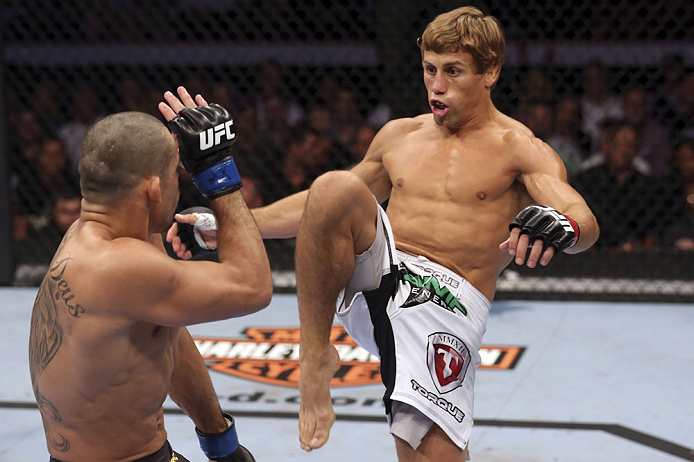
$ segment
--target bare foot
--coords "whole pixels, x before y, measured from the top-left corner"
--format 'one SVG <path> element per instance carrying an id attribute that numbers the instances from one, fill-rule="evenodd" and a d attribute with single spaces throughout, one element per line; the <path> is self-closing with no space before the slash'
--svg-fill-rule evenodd
<path id="1" fill-rule="evenodd" d="M 330 383 L 339 363 L 339 355 L 334 346 L 330 345 L 326 360 L 320 362 L 304 360 L 300 363 L 300 374 L 299 387 L 301 397 L 299 415 L 299 438 L 302 449 L 308 452 L 323 446 L 328 439 L 330 430 L 335 420 L 335 414 L 332 407 L 330 391 Z"/>

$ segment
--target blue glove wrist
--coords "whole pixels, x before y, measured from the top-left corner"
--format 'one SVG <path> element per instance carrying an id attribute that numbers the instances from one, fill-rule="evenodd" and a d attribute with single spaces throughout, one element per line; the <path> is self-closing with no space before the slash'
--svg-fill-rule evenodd
<path id="1" fill-rule="evenodd" d="M 224 414 L 225 419 L 230 424 L 224 432 L 212 435 L 202 433 L 196 426 L 196 433 L 198 437 L 201 449 L 206 454 L 207 458 L 212 460 L 224 457 L 236 451 L 239 446 L 238 438 L 233 418 L 228 414 Z"/>
<path id="2" fill-rule="evenodd" d="M 203 196 L 211 200 L 229 193 L 236 191 L 242 187 L 242 183 L 240 175 L 236 167 L 233 157 L 229 157 L 222 161 L 192 176 L 191 179 Z"/>

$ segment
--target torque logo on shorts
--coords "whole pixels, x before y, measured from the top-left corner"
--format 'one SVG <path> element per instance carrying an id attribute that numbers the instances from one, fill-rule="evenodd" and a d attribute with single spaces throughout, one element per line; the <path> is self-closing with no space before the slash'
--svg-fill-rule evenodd
<path id="1" fill-rule="evenodd" d="M 411 380 L 412 388 L 421 395 L 431 401 L 454 417 L 457 422 L 462 423 L 462 422 L 466 414 L 457 407 L 450 402 L 434 393 L 427 390 L 412 378 Z"/>
<path id="2" fill-rule="evenodd" d="M 241 339 L 215 338 L 193 338 L 209 369 L 238 377 L 275 385 L 298 387 L 299 377 L 299 344 L 300 332 L 299 328 L 266 328 L 252 327 L 243 331 L 247 338 Z M 340 356 L 340 362 L 331 383 L 331 387 L 340 387 L 376 384 L 381 383 L 379 359 L 358 345 L 346 332 L 342 326 L 332 326 L 330 338 Z"/>
<path id="3" fill-rule="evenodd" d="M 429 335 L 428 339 L 427 360 L 430 374 L 437 389 L 440 393 L 447 393 L 461 386 L 466 374 L 467 369 L 471 358 L 470 351 L 463 341 L 451 334 L 439 332 Z"/>
<path id="4" fill-rule="evenodd" d="M 203 151 L 208 149 L 221 143 L 222 137 L 223 135 L 230 141 L 235 138 L 236 135 L 232 119 L 224 123 L 208 129 L 200 133 L 200 150 Z"/>
<path id="5" fill-rule="evenodd" d="M 467 310 L 454 295 L 450 292 L 449 288 L 441 284 L 437 276 L 431 275 L 425 277 L 412 273 L 407 273 L 403 275 L 403 280 L 410 284 L 410 293 L 407 299 L 401 306 L 406 307 L 414 306 L 428 302 L 432 302 L 452 312 L 460 312 L 467 317 Z"/>

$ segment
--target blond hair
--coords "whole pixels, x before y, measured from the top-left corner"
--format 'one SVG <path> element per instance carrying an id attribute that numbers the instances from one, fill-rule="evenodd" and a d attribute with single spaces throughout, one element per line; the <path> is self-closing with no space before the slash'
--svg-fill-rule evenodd
<path id="1" fill-rule="evenodd" d="M 428 24 L 422 35 L 417 41 L 421 51 L 432 51 L 436 53 L 455 53 L 462 50 L 471 53 L 477 73 L 484 73 L 492 67 L 497 65 L 502 66 L 505 55 L 505 38 L 499 21 L 494 16 L 485 16 L 478 8 L 466 6 L 441 14 Z"/>

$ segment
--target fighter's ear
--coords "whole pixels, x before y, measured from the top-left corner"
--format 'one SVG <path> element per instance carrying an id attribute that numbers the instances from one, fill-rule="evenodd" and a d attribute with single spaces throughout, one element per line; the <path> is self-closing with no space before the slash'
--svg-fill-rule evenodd
<path id="1" fill-rule="evenodd" d="M 500 73 L 501 65 L 497 64 L 498 65 L 493 65 L 488 68 L 483 74 L 484 82 L 485 87 L 491 89 L 495 84 L 498 81 Z"/>
<path id="2" fill-rule="evenodd" d="M 162 197 L 160 183 L 160 178 L 156 175 L 152 175 L 145 179 L 147 186 L 146 191 L 149 201 L 155 203 L 159 203 L 162 201 Z"/>

